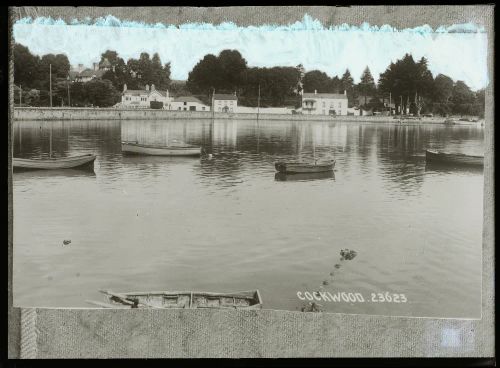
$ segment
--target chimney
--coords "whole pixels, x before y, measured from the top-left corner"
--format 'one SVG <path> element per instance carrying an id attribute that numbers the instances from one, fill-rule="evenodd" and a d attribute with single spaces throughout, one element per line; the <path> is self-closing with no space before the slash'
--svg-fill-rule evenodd
<path id="1" fill-rule="evenodd" d="M 317 90 L 314 90 L 314 94 L 316 95 L 317 94 Z"/>
<path id="2" fill-rule="evenodd" d="M 345 89 L 344 91 L 344 95 L 348 94 L 347 93 Z"/>
<path id="3" fill-rule="evenodd" d="M 149 91 L 149 86 L 150 85 L 146 84 L 145 89 L 147 91 Z"/>
<path id="4" fill-rule="evenodd" d="M 166 94 L 166 98 L 169 99 L 169 91 L 167 88 Z"/>
<path id="5" fill-rule="evenodd" d="M 127 86 L 125 83 L 123 86 L 123 92 L 127 91 Z"/>
<path id="6" fill-rule="evenodd" d="M 151 91 L 154 91 L 155 89 L 155 87 L 153 83 L 151 86 Z"/>
<path id="7" fill-rule="evenodd" d="M 94 71 L 98 70 L 98 66 L 99 68 L 98 63 L 95 63 L 94 61 L 93 66 Z"/>

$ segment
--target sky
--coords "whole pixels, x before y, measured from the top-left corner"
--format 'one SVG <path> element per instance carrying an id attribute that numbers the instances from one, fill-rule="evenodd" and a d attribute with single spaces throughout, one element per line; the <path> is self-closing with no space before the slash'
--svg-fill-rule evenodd
<path id="1" fill-rule="evenodd" d="M 186 80 L 194 65 L 207 54 L 216 54 L 225 49 L 237 49 L 251 66 L 261 67 L 284 66 L 295 66 L 302 63 L 307 71 L 318 69 L 332 76 L 341 76 L 348 67 L 355 82 L 358 82 L 363 71 L 368 65 L 376 81 L 389 64 L 403 57 L 405 53 L 411 53 L 416 61 L 422 57 L 428 58 L 428 66 L 433 75 L 446 74 L 455 81 L 462 80 L 473 90 L 485 88 L 489 82 L 487 67 L 487 36 L 484 30 L 470 23 L 432 28 L 426 25 L 410 29 L 397 30 L 389 25 L 378 27 L 367 24 L 353 25 L 344 24 L 332 27 L 326 27 L 306 14 L 301 21 L 285 26 L 266 25 L 262 26 L 241 27 L 231 23 L 222 23 L 218 25 L 193 23 L 177 26 L 165 24 L 149 24 L 122 21 L 112 16 L 95 20 L 75 20 L 66 24 L 63 20 L 47 18 L 24 18 L 14 23 L 14 40 L 30 48 L 31 52 L 37 55 L 65 53 L 72 65 L 83 64 L 89 67 L 100 60 L 100 55 L 108 49 L 116 51 L 125 61 L 131 58 L 138 58 L 141 52 L 158 53 L 163 63 L 171 62 L 171 80 Z"/>

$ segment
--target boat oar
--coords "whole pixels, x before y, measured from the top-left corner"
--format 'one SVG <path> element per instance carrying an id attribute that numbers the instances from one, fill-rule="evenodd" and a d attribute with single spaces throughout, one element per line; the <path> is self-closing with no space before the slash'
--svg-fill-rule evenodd
<path id="1" fill-rule="evenodd" d="M 128 305 L 131 307 L 147 306 L 146 307 L 161 309 L 161 307 L 155 306 L 145 302 L 139 302 L 135 300 L 124 294 L 117 293 L 107 290 L 98 290 L 102 293 L 109 295 L 118 299 L 123 303 Z"/>

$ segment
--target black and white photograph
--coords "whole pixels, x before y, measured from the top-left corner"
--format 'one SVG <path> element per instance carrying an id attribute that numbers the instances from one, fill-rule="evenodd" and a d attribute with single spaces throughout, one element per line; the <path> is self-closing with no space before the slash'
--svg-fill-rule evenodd
<path id="1" fill-rule="evenodd" d="M 181 24 L 132 20 L 136 8 L 122 8 L 128 17 L 109 14 L 98 18 L 33 16 L 18 10 L 12 33 L 13 80 L 12 155 L 13 231 L 13 306 L 25 308 L 277 310 L 301 313 L 333 313 L 403 317 L 482 319 L 482 307 L 485 128 L 494 121 L 485 119 L 485 92 L 493 81 L 487 65 L 488 36 L 483 26 L 471 22 L 400 27 L 338 21 L 329 25 L 304 12 L 300 20 L 287 24 L 238 24 L 233 21 L 204 23 L 187 20 Z"/>

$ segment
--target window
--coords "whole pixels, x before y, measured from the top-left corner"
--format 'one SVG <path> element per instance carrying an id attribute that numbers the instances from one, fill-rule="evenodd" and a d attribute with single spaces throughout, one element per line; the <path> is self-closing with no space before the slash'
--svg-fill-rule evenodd
<path id="1" fill-rule="evenodd" d="M 183 105 L 186 106 L 187 104 L 187 102 L 184 102 Z"/>
<path id="2" fill-rule="evenodd" d="M 182 110 L 181 106 L 180 108 L 179 106 L 178 110 Z"/>
<path id="3" fill-rule="evenodd" d="M 187 109 L 188 108 L 184 107 L 184 111 L 187 111 Z"/>
<path id="4" fill-rule="evenodd" d="M 202 107 L 202 111 L 205 111 L 205 107 Z"/>

